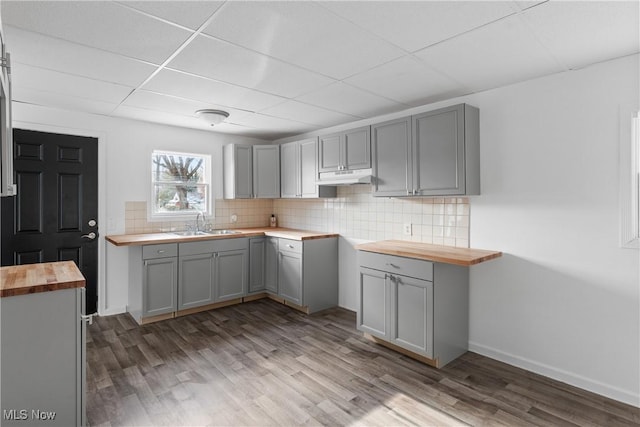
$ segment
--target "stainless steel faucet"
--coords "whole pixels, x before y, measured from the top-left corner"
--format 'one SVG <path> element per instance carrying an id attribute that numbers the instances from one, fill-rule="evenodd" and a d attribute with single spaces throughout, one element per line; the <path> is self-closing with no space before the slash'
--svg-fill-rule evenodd
<path id="1" fill-rule="evenodd" d="M 204 231 L 205 226 L 206 224 L 205 215 L 202 211 L 198 210 L 198 211 L 195 222 L 195 232 Z M 199 223 L 200 217 L 202 217 L 203 227 L 204 228 L 200 229 L 200 221 Z"/>

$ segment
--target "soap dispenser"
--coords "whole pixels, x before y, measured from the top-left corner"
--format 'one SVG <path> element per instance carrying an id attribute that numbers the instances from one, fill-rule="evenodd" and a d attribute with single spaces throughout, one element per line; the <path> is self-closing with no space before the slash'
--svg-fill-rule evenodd
<path id="1" fill-rule="evenodd" d="M 274 227 L 273 228 L 277 227 L 277 220 L 275 216 L 275 214 L 272 214 L 270 218 L 270 227 Z"/>

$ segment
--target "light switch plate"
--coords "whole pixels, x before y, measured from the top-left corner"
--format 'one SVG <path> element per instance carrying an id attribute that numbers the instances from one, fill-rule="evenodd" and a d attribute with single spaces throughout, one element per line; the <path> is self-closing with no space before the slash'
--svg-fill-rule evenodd
<path id="1" fill-rule="evenodd" d="M 403 226 L 403 234 L 409 236 L 413 235 L 412 234 L 412 224 L 410 223 L 405 223 Z"/>

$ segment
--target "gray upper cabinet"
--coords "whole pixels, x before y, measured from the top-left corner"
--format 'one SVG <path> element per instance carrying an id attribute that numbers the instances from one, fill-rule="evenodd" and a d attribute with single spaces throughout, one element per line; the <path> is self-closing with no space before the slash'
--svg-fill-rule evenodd
<path id="1" fill-rule="evenodd" d="M 230 144 L 223 147 L 223 191 L 225 199 L 254 198 L 280 198 L 280 162 L 279 145 L 250 145 Z"/>
<path id="2" fill-rule="evenodd" d="M 480 194 L 479 159 L 479 112 L 477 108 L 464 104 L 452 106 L 372 126 L 373 140 L 374 174 L 376 181 L 373 190 L 374 196 L 426 196 L 471 195 Z"/>
<path id="3" fill-rule="evenodd" d="M 281 198 L 305 198 L 336 197 L 336 187 L 319 186 L 316 184 L 317 178 L 317 147 L 316 138 L 286 143 L 281 145 Z"/>
<path id="4" fill-rule="evenodd" d="M 375 178 L 372 186 L 373 196 L 405 196 L 409 194 L 408 188 L 412 170 L 410 157 L 411 127 L 411 117 L 407 117 L 372 125 L 373 174 Z"/>
<path id="5" fill-rule="evenodd" d="M 278 145 L 253 145 L 253 189 L 254 197 L 259 198 L 280 198 L 280 149 Z"/>
<path id="6" fill-rule="evenodd" d="M 363 169 L 371 167 L 371 149 L 370 126 L 363 127 L 339 133 L 319 137 L 318 150 L 318 172 L 329 172 L 343 170 Z"/>
<path id="7" fill-rule="evenodd" d="M 249 238 L 249 287 L 248 292 L 250 293 L 262 291 L 265 289 L 265 272 L 266 238 L 264 237 Z"/>

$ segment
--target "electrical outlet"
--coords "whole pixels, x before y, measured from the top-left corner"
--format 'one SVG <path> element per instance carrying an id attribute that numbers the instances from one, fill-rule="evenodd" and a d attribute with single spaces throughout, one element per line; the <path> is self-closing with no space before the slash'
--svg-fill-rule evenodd
<path id="1" fill-rule="evenodd" d="M 236 223 L 238 218 L 236 214 L 232 214 L 230 218 L 230 222 L 232 223 Z"/>
<path id="2" fill-rule="evenodd" d="M 404 235 L 411 236 L 412 234 L 412 224 L 410 223 L 405 223 L 403 226 L 403 231 Z"/>

